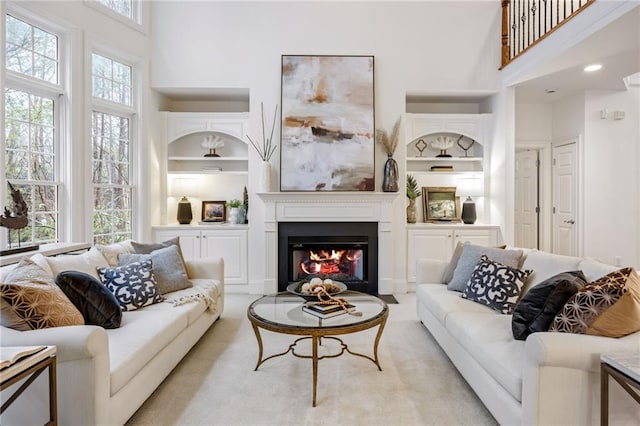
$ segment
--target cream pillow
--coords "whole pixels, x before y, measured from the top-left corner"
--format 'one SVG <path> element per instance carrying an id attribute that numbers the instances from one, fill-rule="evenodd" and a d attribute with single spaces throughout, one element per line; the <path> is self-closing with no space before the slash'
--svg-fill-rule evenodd
<path id="1" fill-rule="evenodd" d="M 123 254 L 129 254 L 134 252 L 130 239 L 126 241 L 120 242 L 108 245 L 96 244 L 95 246 L 105 258 L 110 266 L 114 267 L 119 265 L 118 255 Z"/>
<path id="2" fill-rule="evenodd" d="M 54 277 L 64 271 L 80 271 L 91 275 L 99 280 L 99 276 L 96 270 L 96 267 L 108 267 L 109 265 L 106 259 L 97 248 L 93 247 L 87 252 L 79 255 L 63 255 L 52 257 L 47 257 L 46 259 Z"/>

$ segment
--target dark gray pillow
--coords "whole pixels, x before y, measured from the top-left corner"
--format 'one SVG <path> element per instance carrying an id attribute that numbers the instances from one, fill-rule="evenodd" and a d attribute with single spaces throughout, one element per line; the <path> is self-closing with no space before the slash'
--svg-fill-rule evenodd
<path id="1" fill-rule="evenodd" d="M 567 301 L 587 284 L 587 280 L 581 270 L 561 273 L 551 277 L 530 289 L 517 304 L 513 313 L 512 324 L 512 332 L 515 339 L 520 340 L 525 340 L 530 333 L 547 331 L 552 324 L 556 315 L 560 312 Z"/>
<path id="2" fill-rule="evenodd" d="M 153 273 L 156 279 L 160 294 L 165 294 L 187 288 L 192 287 L 192 284 L 188 277 L 184 263 L 180 257 L 177 245 L 170 245 L 167 247 L 153 251 L 149 254 L 121 254 L 118 256 L 119 264 L 124 265 L 134 262 L 140 262 L 146 260 L 151 260 L 153 267 Z"/>
<path id="3" fill-rule="evenodd" d="M 95 325 L 100 326 L 106 329 L 112 329 L 119 328 L 122 320 L 122 310 L 118 301 L 111 291 L 94 277 L 86 273 L 77 271 L 65 271 L 58 274 L 55 280 L 56 285 L 64 292 L 67 297 L 80 312 L 84 319 L 86 325 Z"/>
<path id="4" fill-rule="evenodd" d="M 175 237 L 168 240 L 164 241 L 160 243 L 139 243 L 131 240 L 131 244 L 135 253 L 140 254 L 149 254 L 156 250 L 164 248 L 171 246 L 177 246 L 180 257 L 184 260 L 181 250 L 179 242 L 179 237 Z"/>
<path id="5" fill-rule="evenodd" d="M 464 291 L 475 267 L 481 259 L 482 255 L 486 255 L 491 260 L 513 268 L 517 268 L 522 254 L 522 250 L 508 250 L 474 245 L 469 243 L 465 243 L 462 254 L 458 262 L 452 278 L 447 284 L 447 289 L 461 292 Z"/>

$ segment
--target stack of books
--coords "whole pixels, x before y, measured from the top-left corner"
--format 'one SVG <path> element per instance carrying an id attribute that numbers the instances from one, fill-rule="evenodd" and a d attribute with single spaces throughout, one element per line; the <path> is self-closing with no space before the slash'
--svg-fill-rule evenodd
<path id="1" fill-rule="evenodd" d="M 308 302 L 302 306 L 302 310 L 307 313 L 323 319 L 329 318 L 340 315 L 355 311 L 356 307 L 348 303 L 345 310 L 341 305 L 335 304 L 321 304 L 317 302 Z"/>
<path id="2" fill-rule="evenodd" d="M 433 171 L 454 171 L 453 166 L 449 165 L 433 165 L 435 166 L 431 166 L 430 170 Z"/>

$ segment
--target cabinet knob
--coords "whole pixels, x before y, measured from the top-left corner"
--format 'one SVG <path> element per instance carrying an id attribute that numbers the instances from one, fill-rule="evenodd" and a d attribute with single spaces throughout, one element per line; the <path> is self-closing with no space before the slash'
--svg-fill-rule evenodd
<path id="1" fill-rule="evenodd" d="M 195 237 L 198 239 L 201 237 L 199 235 Z"/>
<path id="2" fill-rule="evenodd" d="M 207 238 L 206 235 L 203 235 L 202 237 L 203 239 Z"/>
<path id="3" fill-rule="evenodd" d="M 450 233 L 449 235 L 446 236 L 449 238 L 451 238 L 452 237 Z"/>

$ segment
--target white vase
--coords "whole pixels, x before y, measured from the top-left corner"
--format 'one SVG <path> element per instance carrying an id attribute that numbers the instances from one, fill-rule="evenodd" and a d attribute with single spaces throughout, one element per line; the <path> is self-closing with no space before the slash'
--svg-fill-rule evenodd
<path id="1" fill-rule="evenodd" d="M 238 224 L 239 208 L 231 208 L 229 212 L 229 217 L 228 222 L 231 224 Z"/>
<path id="2" fill-rule="evenodd" d="M 267 161 L 262 161 L 260 168 L 260 175 L 259 179 L 258 192 L 260 193 L 271 192 L 271 164 Z"/>

